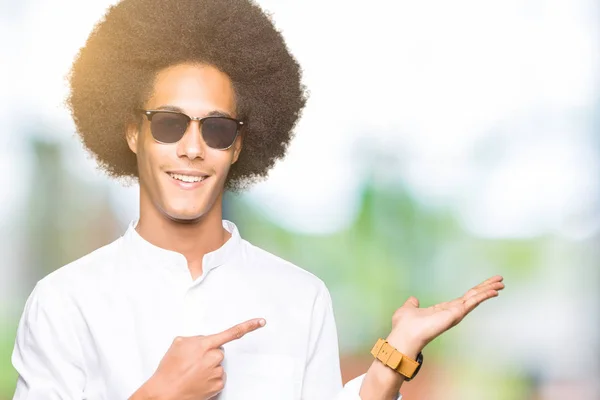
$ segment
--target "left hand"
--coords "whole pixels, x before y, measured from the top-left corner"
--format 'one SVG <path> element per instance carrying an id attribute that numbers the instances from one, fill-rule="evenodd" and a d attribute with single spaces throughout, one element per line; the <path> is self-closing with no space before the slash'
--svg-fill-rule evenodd
<path id="1" fill-rule="evenodd" d="M 396 310 L 392 318 L 392 330 L 387 339 L 389 343 L 401 352 L 414 359 L 421 350 L 430 342 L 441 334 L 459 323 L 468 314 L 475 309 L 478 305 L 491 298 L 498 296 L 500 290 L 504 289 L 501 276 L 495 276 L 468 290 L 463 296 L 451 301 L 440 303 L 427 308 L 419 308 L 419 301 L 414 297 L 410 297 L 403 306 Z"/>
<path id="2" fill-rule="evenodd" d="M 489 299 L 497 296 L 504 287 L 502 276 L 495 276 L 472 288 L 461 297 L 426 308 L 419 308 L 419 301 L 414 297 L 410 297 L 403 306 L 396 310 L 392 318 L 392 330 L 387 339 L 391 346 L 412 359 L 416 359 L 419 352 L 430 342 L 444 332 L 456 325 L 468 314 L 480 304 Z M 375 359 L 361 384 L 360 395 L 361 400 L 372 400 L 395 399 L 404 380 L 403 376 L 389 368 Z"/>

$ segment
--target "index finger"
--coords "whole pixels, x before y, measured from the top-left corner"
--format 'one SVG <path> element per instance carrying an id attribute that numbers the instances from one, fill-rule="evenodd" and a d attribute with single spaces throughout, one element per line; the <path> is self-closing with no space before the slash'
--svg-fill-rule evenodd
<path id="1" fill-rule="evenodd" d="M 242 323 L 236 325 L 222 332 L 215 334 L 207 336 L 206 339 L 209 340 L 211 347 L 218 347 L 223 345 L 234 340 L 240 339 L 242 337 L 246 334 L 264 326 L 267 322 L 261 318 L 252 319 Z"/>

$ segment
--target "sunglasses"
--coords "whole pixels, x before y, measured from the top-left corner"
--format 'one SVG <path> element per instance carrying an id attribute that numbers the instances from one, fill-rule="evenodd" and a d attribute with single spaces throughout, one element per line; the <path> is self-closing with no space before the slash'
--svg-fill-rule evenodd
<path id="1" fill-rule="evenodd" d="M 150 127 L 153 138 L 159 143 L 168 144 L 172 144 L 178 142 L 184 135 L 193 120 L 199 121 L 202 136 L 204 141 L 209 147 L 219 150 L 227 150 L 232 146 L 239 133 L 239 129 L 244 123 L 233 118 L 221 116 L 191 117 L 181 112 L 168 110 L 137 110 L 145 115 L 150 123 Z"/>

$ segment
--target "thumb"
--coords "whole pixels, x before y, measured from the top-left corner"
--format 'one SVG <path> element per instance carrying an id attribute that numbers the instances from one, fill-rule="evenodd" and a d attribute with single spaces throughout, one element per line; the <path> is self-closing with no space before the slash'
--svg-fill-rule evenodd
<path id="1" fill-rule="evenodd" d="M 410 296 L 406 301 L 403 306 L 404 307 L 414 308 L 418 308 L 419 306 L 419 302 L 417 298 L 413 296 Z"/>

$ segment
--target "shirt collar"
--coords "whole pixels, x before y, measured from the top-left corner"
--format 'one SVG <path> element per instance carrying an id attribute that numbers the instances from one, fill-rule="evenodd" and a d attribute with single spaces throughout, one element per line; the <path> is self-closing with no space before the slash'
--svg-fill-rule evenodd
<path id="1" fill-rule="evenodd" d="M 189 274 L 186 258 L 180 253 L 155 246 L 141 237 L 135 228 L 137 225 L 138 220 L 134 220 L 130 224 L 123 238 L 125 246 L 135 259 L 141 261 L 146 264 L 162 266 L 170 268 L 183 269 Z M 222 221 L 223 226 L 232 236 L 219 248 L 203 256 L 203 275 L 205 275 L 211 270 L 233 260 L 239 253 L 242 241 L 236 225 L 232 222 L 227 220 Z"/>

